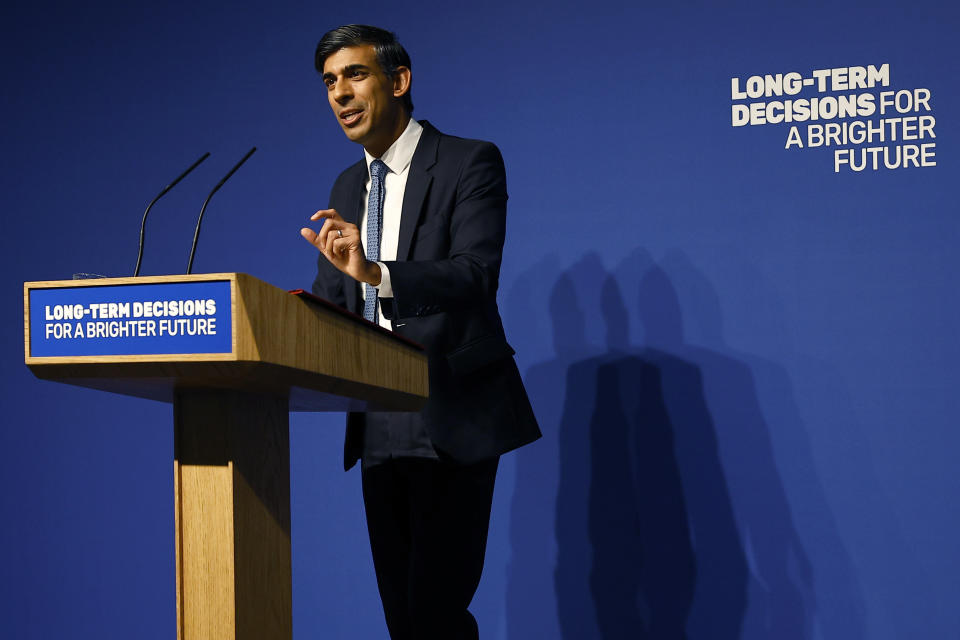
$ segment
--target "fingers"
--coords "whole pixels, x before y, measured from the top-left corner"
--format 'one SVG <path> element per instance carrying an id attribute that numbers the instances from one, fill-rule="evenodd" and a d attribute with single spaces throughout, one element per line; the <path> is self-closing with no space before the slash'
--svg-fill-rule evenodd
<path id="1" fill-rule="evenodd" d="M 316 221 L 316 220 L 325 219 L 337 220 L 342 221 L 343 219 L 335 209 L 327 209 L 325 210 L 320 210 L 313 214 L 310 219 Z"/>
<path id="2" fill-rule="evenodd" d="M 359 231 L 356 226 L 336 219 L 330 218 L 324 223 L 319 232 L 319 243 L 315 243 L 323 252 L 331 247 L 333 240 L 354 236 L 359 237 Z"/>
<path id="3" fill-rule="evenodd" d="M 324 255 L 329 262 L 338 269 L 356 278 L 358 265 L 366 262 L 359 228 L 355 225 L 347 222 L 333 209 L 318 211 L 310 217 L 312 221 L 321 220 L 323 224 L 317 232 L 307 226 L 300 230 L 301 235 Z"/>
<path id="4" fill-rule="evenodd" d="M 305 239 L 310 243 L 315 245 L 318 237 L 318 234 L 311 229 L 306 227 L 300 229 L 301 236 Z"/>
<path id="5" fill-rule="evenodd" d="M 325 227 L 318 233 L 308 227 L 300 228 L 300 233 L 303 238 L 323 253 L 327 253 L 326 248 L 327 239 L 326 238 Z M 337 234 L 333 234 L 333 237 L 338 237 Z"/>
<path id="6" fill-rule="evenodd" d="M 338 256 L 344 256 L 349 251 L 355 250 L 360 247 L 359 238 L 359 231 L 354 225 L 347 225 L 347 228 L 333 228 L 329 229 L 322 239 L 323 244 L 321 250 L 325 253 L 329 253 Z"/>
<path id="7" fill-rule="evenodd" d="M 355 238 L 342 237 L 344 238 L 335 237 L 330 248 L 330 252 L 336 256 L 341 257 L 345 256 L 348 252 L 353 251 L 358 249 L 358 245 Z"/>
<path id="8" fill-rule="evenodd" d="M 317 233 L 306 226 L 300 230 L 301 236 L 322 252 L 328 254 L 332 251 L 337 255 L 344 255 L 347 249 L 351 249 L 360 246 L 359 229 L 354 225 L 329 217 Z"/>
<path id="9" fill-rule="evenodd" d="M 325 235 L 323 227 L 319 233 L 318 233 L 307 227 L 303 227 L 300 231 L 301 236 L 311 244 L 313 245 L 322 252 L 325 252 Z"/>

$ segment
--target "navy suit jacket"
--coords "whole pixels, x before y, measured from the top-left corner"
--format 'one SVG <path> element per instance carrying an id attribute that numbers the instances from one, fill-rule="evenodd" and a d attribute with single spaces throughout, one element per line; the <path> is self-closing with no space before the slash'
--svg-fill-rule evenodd
<path id="1" fill-rule="evenodd" d="M 464 464 L 486 460 L 538 439 L 540 432 L 513 357 L 514 351 L 506 340 L 496 300 L 505 232 L 507 191 L 502 156 L 494 144 L 444 135 L 426 121 L 410 166 L 403 200 L 396 261 L 388 262 L 394 298 L 380 298 L 383 316 L 391 320 L 395 331 L 426 346 L 429 369 L 429 398 L 422 412 L 425 427 L 438 452 Z M 357 314 L 363 309 L 359 283 L 334 268 L 321 254 L 313 292 Z M 329 205 L 347 221 L 359 225 L 367 167 L 363 159 L 340 174 L 333 187 Z M 347 420 L 344 466 L 348 469 L 356 463 L 363 449 L 363 413 L 350 413 Z"/>

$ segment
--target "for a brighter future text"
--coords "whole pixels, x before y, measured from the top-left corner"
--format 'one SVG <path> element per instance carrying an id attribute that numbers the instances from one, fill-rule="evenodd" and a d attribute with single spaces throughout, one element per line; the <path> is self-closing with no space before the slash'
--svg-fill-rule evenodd
<path id="1" fill-rule="evenodd" d="M 183 300 L 167 300 L 78 304 L 44 305 L 45 339 L 112 338 L 136 338 L 217 335 L 216 303 L 215 299 Z"/>
<path id="2" fill-rule="evenodd" d="M 731 100 L 754 100 L 747 103 L 734 103 L 731 107 L 731 124 L 735 127 L 790 124 L 784 149 L 834 147 L 834 172 L 844 168 L 854 171 L 936 166 L 936 118 L 932 115 L 931 92 L 928 88 L 890 89 L 890 67 L 889 63 L 880 65 L 856 66 L 814 70 L 807 77 L 798 72 L 770 74 L 731 79 Z M 822 94 L 829 92 L 847 92 L 840 95 L 818 95 L 810 97 L 794 97 L 806 90 Z M 805 130 L 793 123 L 806 123 Z"/>

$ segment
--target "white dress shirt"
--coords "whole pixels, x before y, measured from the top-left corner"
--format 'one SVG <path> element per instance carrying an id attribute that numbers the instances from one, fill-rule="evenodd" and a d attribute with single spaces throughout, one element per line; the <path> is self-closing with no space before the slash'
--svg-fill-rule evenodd
<path id="1" fill-rule="evenodd" d="M 407 126 L 400 136 L 379 159 L 388 167 L 389 171 L 384 178 L 384 197 L 379 260 L 378 264 L 381 270 L 381 282 L 378 288 L 378 297 L 389 298 L 393 296 L 389 271 L 383 261 L 396 261 L 403 199 L 407 179 L 411 162 L 423 130 L 422 126 L 411 117 Z M 367 209 L 370 185 L 370 165 L 376 158 L 364 151 L 368 172 L 363 193 L 363 211 L 360 222 L 360 235 L 365 248 L 367 243 Z M 379 324 L 388 329 L 392 328 L 389 320 L 385 319 L 381 313 L 377 315 Z M 361 287 L 362 295 L 365 299 L 365 288 Z"/>

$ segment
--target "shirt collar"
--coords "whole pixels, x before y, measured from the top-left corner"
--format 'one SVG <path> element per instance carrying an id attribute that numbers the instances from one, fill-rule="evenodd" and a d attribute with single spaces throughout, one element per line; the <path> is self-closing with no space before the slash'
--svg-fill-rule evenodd
<path id="1" fill-rule="evenodd" d="M 401 174 L 408 168 L 410 164 L 423 130 L 422 125 L 411 117 L 404 131 L 394 142 L 380 158 L 394 174 Z M 376 159 L 364 149 L 364 151 L 368 172 L 368 180 L 370 175 L 370 164 Z"/>

